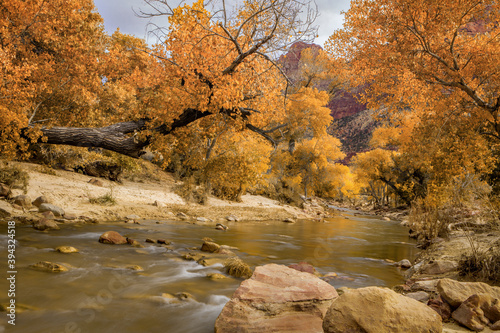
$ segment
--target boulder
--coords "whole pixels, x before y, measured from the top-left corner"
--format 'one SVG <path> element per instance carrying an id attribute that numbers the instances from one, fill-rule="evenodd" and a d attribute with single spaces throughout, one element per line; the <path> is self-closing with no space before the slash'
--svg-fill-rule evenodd
<path id="1" fill-rule="evenodd" d="M 72 253 L 78 253 L 79 251 L 79 250 L 71 246 L 60 246 L 54 249 L 58 252 L 67 254 Z"/>
<path id="2" fill-rule="evenodd" d="M 461 304 L 452 314 L 453 319 L 454 319 L 461 324 L 472 330 L 479 331 L 483 330 L 489 323 L 493 324 L 500 320 L 500 300 L 488 294 L 474 294 Z"/>
<path id="3" fill-rule="evenodd" d="M 204 242 L 202 245 L 200 250 L 204 252 L 206 252 L 215 253 L 219 251 L 220 247 L 221 246 L 213 242 L 205 241 Z"/>
<path id="4" fill-rule="evenodd" d="M 128 243 L 126 238 L 120 235 L 118 232 L 114 231 L 107 231 L 100 236 L 99 241 L 100 243 L 107 244 L 119 245 Z"/>
<path id="5" fill-rule="evenodd" d="M 33 224 L 33 228 L 40 231 L 53 229 L 56 230 L 60 229 L 56 222 L 52 220 L 44 218 L 40 218 L 39 220 L 34 222 Z"/>
<path id="6" fill-rule="evenodd" d="M 440 280 L 437 285 L 437 289 L 442 298 L 455 309 L 459 307 L 466 299 L 475 294 L 479 294 L 484 293 L 489 294 L 495 298 L 500 299 L 500 287 L 494 287 L 482 282 L 460 282 L 450 279 L 446 278 Z"/>
<path id="7" fill-rule="evenodd" d="M 40 205 L 44 203 L 50 203 L 47 197 L 46 197 L 42 195 L 42 196 L 37 197 L 32 203 L 35 207 L 39 208 Z"/>
<path id="8" fill-rule="evenodd" d="M 495 331 L 500 330 L 500 320 L 498 321 L 491 326 L 491 330 Z"/>
<path id="9" fill-rule="evenodd" d="M 456 261 L 444 260 L 436 260 L 425 265 L 422 269 L 422 273 L 424 274 L 433 275 L 437 275 L 444 274 L 449 272 L 456 271 L 458 267 L 458 263 Z"/>
<path id="10" fill-rule="evenodd" d="M 428 306 L 439 314 L 444 322 L 448 322 L 451 317 L 451 309 L 450 305 L 446 302 L 442 300 L 442 299 L 439 295 L 438 297 L 434 299 L 430 299 L 427 304 Z"/>
<path id="11" fill-rule="evenodd" d="M 32 205 L 32 201 L 30 197 L 26 195 L 18 195 L 13 199 L 13 203 L 20 206 L 24 208 L 30 208 Z"/>
<path id="12" fill-rule="evenodd" d="M 61 208 L 52 204 L 47 203 L 43 203 L 38 207 L 40 212 L 51 211 L 56 217 L 64 216 L 65 211 Z"/>
<path id="13" fill-rule="evenodd" d="M 412 267 L 412 266 L 411 262 L 407 259 L 404 259 L 396 263 L 397 266 L 403 268 L 407 269 L 411 267 Z"/>
<path id="14" fill-rule="evenodd" d="M 440 316 L 434 311 L 425 305 L 415 300 L 396 293 L 388 288 L 370 287 L 348 290 L 334 301 L 326 314 L 323 324 L 324 332 L 335 333 L 342 333 L 346 332 L 359 333 L 399 332 L 403 333 L 410 332 L 415 333 L 422 332 L 429 333 L 433 332 L 440 333 L 442 330 L 442 321 Z"/>
<path id="15" fill-rule="evenodd" d="M 66 266 L 59 264 L 46 261 L 42 261 L 37 263 L 29 266 L 32 268 L 38 270 L 49 272 L 65 272 L 69 270 Z"/>
<path id="16" fill-rule="evenodd" d="M 331 285 L 308 273 L 301 272 L 282 265 L 269 264 L 257 267 L 251 278 L 243 281 L 230 300 L 225 306 L 215 322 L 215 332 L 318 332 L 323 332 L 322 327 L 323 317 L 334 298 L 339 296 Z"/>

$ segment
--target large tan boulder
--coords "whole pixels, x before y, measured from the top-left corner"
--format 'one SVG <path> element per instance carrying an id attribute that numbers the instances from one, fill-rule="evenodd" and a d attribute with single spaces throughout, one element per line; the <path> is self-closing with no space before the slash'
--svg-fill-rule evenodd
<path id="1" fill-rule="evenodd" d="M 461 282 L 446 278 L 440 280 L 437 285 L 437 289 L 442 298 L 449 304 L 454 308 L 458 308 L 461 304 L 471 296 L 475 294 L 479 294 L 484 293 L 489 294 L 496 299 L 500 299 L 500 287 L 494 287 L 482 282 Z"/>
<path id="2" fill-rule="evenodd" d="M 242 282 L 240 286 L 233 295 L 231 300 L 226 304 L 216 321 L 215 328 L 215 333 L 228 332 L 323 332 L 322 325 L 324 315 L 332 302 L 338 295 L 334 287 L 311 274 L 295 270 L 282 265 L 270 264 L 256 268 L 251 278 Z"/>
<path id="3" fill-rule="evenodd" d="M 442 331 L 442 321 L 440 316 L 433 310 L 427 306 L 415 300 L 396 293 L 388 288 L 370 287 L 364 288 L 352 289 L 344 293 L 334 301 L 325 316 L 323 325 L 324 332 L 333 333 L 342 333 L 346 332 L 355 333 L 405 333 L 409 332 L 416 333 L 430 333 L 434 332 L 439 333 Z"/>
<path id="4" fill-rule="evenodd" d="M 115 231 L 107 231 L 100 236 L 99 241 L 100 243 L 107 244 L 117 245 L 128 244 L 127 239 Z"/>

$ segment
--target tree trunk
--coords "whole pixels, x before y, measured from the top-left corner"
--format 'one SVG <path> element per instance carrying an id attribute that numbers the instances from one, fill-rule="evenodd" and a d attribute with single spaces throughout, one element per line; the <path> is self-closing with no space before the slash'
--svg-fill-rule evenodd
<path id="1" fill-rule="evenodd" d="M 144 128 L 145 120 L 141 120 L 133 122 L 127 122 L 119 123 L 105 127 L 97 128 L 56 127 L 41 129 L 45 139 L 40 139 L 39 143 L 60 144 L 83 147 L 95 147 L 107 149 L 118 153 L 136 158 L 140 157 L 144 153 L 143 148 L 150 144 L 149 139 L 142 141 L 137 140 L 134 136 L 127 136 L 126 134 L 138 131 Z"/>

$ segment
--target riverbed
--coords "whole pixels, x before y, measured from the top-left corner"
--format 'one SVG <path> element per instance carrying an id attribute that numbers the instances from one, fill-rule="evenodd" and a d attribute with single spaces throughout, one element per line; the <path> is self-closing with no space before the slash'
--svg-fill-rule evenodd
<path id="1" fill-rule="evenodd" d="M 223 273 L 222 263 L 206 267 L 191 261 L 182 260 L 181 256 L 201 246 L 203 237 L 212 238 L 216 243 L 238 248 L 231 250 L 252 267 L 269 263 L 275 263 L 287 265 L 304 261 L 311 263 L 321 274 L 336 273 L 337 277 L 329 281 L 335 288 L 346 287 L 382 286 L 391 287 L 404 281 L 401 271 L 386 260 L 412 259 L 418 254 L 414 242 L 409 239 L 407 229 L 394 222 L 383 221 L 374 217 L 357 215 L 352 212 L 344 212 L 342 216 L 326 219 L 322 222 L 302 220 L 295 223 L 273 222 L 228 222 L 229 231 L 215 230 L 214 224 L 194 224 L 176 221 L 141 221 L 140 225 L 120 223 L 74 225 L 64 224 L 59 231 L 40 232 L 27 225 L 16 225 L 17 249 L 16 253 L 17 277 L 16 303 L 31 307 L 17 314 L 15 327 L 8 327 L 7 332 L 212 332 L 216 318 L 242 280 L 235 278 L 212 280 L 206 277 L 211 273 Z M 98 243 L 99 236 L 110 229 L 142 243 L 145 248 L 135 248 L 128 245 L 107 245 Z M 64 273 L 50 273 L 33 270 L 28 266 L 40 261 L 48 261 L 67 265 L 71 269 Z M 53 250 L 60 245 L 73 246 L 81 252 L 73 254 L 63 254 Z M 164 293 L 175 294 L 180 292 L 189 293 L 193 297 L 183 301 L 166 297 Z M 173 243 L 167 247 L 145 243 L 146 238 L 163 239 Z M 0 239 L 3 249 L 7 248 L 7 225 L 1 225 Z M 7 303 L 7 281 L 2 279 L 0 303 Z M 7 263 L 5 259 L 0 264 L 0 269 L 7 271 Z M 143 270 L 131 270 L 130 265 L 139 265 Z M 0 325 L 7 326 L 3 317 Z"/>

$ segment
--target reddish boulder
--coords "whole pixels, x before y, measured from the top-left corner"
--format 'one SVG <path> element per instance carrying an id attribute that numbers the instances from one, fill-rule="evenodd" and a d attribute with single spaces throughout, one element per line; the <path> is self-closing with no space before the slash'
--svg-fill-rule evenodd
<path id="1" fill-rule="evenodd" d="M 39 220 L 33 223 L 33 227 L 34 229 L 44 231 L 42 230 L 56 229 L 54 230 L 60 229 L 56 222 L 50 219 L 44 218 L 40 218 Z"/>
<path id="2" fill-rule="evenodd" d="M 324 315 L 333 301 L 338 295 L 334 287 L 311 274 L 298 271 L 282 265 L 270 264 L 256 268 L 251 278 L 243 281 L 230 300 L 225 306 L 215 323 L 215 333 L 225 332 L 323 332 L 322 325 Z"/>
<path id="3" fill-rule="evenodd" d="M 126 244 L 128 243 L 126 238 L 120 235 L 118 232 L 114 231 L 108 231 L 101 235 L 99 239 L 99 242 L 105 244 L 112 244 L 117 245 Z"/>

